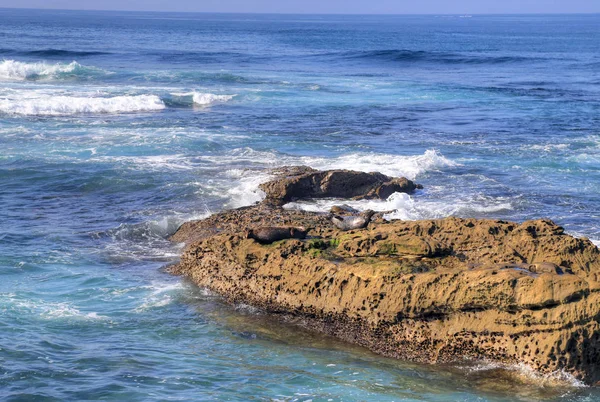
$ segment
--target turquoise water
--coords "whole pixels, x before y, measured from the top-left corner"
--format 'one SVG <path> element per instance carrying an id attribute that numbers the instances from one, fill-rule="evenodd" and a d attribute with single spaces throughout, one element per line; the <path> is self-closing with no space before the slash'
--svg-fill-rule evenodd
<path id="1" fill-rule="evenodd" d="M 176 260 L 181 247 L 165 240 L 181 223 L 226 208 L 251 204 L 261 198 L 256 186 L 267 177 L 263 168 L 302 163 L 318 168 L 340 167 L 406 176 L 425 185 L 423 192 L 356 206 L 396 211 L 389 218 L 414 219 L 454 215 L 519 220 L 549 216 L 573 234 L 600 239 L 600 15 L 542 16 L 295 16 L 77 12 L 0 9 L 0 372 L 0 398 L 7 400 L 332 400 L 423 401 L 488 400 L 600 400 L 597 390 L 576 386 L 551 387 L 542 377 L 521 384 L 510 372 L 528 373 L 522 368 L 500 368 L 486 363 L 433 367 L 385 359 L 355 347 L 281 323 L 246 306 L 227 306 L 217 297 L 161 269 Z M 295 204 L 290 207 L 323 210 L 328 203 Z"/>

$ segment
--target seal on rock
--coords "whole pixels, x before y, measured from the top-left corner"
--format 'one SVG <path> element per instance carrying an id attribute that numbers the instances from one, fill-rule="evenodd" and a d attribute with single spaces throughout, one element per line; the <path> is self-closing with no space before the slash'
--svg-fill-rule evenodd
<path id="1" fill-rule="evenodd" d="M 307 231 L 304 227 L 280 227 L 264 226 L 261 227 L 250 229 L 246 232 L 246 238 L 250 239 L 251 238 L 263 244 L 269 244 L 281 240 L 294 238 L 297 239 L 305 239 Z"/>
<path id="2" fill-rule="evenodd" d="M 343 216 L 333 215 L 331 218 L 332 223 L 338 228 L 345 231 L 349 230 L 365 228 L 367 226 L 375 212 L 371 210 L 367 210 L 356 216 L 351 215 L 347 216 Z"/>

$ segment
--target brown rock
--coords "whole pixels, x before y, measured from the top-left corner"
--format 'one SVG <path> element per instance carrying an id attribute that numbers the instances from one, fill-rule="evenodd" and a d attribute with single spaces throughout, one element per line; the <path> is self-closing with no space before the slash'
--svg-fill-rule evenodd
<path id="1" fill-rule="evenodd" d="M 520 224 L 506 221 L 451 218 L 410 222 L 371 222 L 367 228 L 343 232 L 334 227 L 325 215 L 259 205 L 220 213 L 202 221 L 186 224 L 172 238 L 189 242 L 178 265 L 172 267 L 172 272 L 186 276 L 200 286 L 209 288 L 234 302 L 244 302 L 287 317 L 297 317 L 303 325 L 363 346 L 383 355 L 423 362 L 445 362 L 471 358 L 483 358 L 508 364 L 523 363 L 543 373 L 564 370 L 591 384 L 600 380 L 600 252 L 590 241 L 567 236 L 561 227 L 548 220 L 528 221 Z M 256 222 L 266 225 L 302 226 L 309 228 L 307 240 L 291 239 L 265 246 L 243 236 L 243 232 Z"/>
<path id="2" fill-rule="evenodd" d="M 279 206 L 292 201 L 305 199 L 318 198 L 374 199 L 385 199 L 395 192 L 403 192 L 408 193 L 423 187 L 405 178 L 394 178 L 378 173 L 369 173 L 346 170 L 338 170 L 318 171 L 308 167 L 297 166 L 280 168 L 272 172 L 279 177 L 271 181 L 261 184 L 260 187 L 266 194 L 265 202 L 274 205 Z"/>

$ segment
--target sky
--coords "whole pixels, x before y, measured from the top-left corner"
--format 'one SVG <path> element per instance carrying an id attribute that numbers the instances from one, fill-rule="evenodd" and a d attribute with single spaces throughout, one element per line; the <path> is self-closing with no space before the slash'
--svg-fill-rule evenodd
<path id="1" fill-rule="evenodd" d="M 274 13 L 310 13 L 361 14 L 485 14 L 508 13 L 600 13 L 600 0 L 0 0 L 0 7 L 13 8 L 39 8 L 62 9 L 155 11 L 202 12 Z"/>

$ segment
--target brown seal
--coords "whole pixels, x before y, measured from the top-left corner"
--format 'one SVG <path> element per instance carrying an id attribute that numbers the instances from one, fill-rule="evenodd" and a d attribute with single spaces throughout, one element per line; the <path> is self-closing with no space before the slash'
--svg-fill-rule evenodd
<path id="1" fill-rule="evenodd" d="M 299 239 L 305 239 L 307 230 L 303 227 L 276 227 L 265 226 L 251 229 L 246 232 L 246 237 L 254 239 L 260 243 L 269 244 L 281 240 L 294 238 Z"/>

